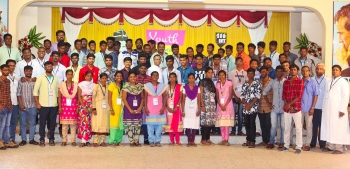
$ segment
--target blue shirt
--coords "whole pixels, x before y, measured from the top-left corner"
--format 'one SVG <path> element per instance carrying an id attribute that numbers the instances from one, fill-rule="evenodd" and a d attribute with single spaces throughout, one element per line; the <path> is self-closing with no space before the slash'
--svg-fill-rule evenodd
<path id="1" fill-rule="evenodd" d="M 195 73 L 193 68 L 189 66 L 187 66 L 184 70 L 182 67 L 178 67 L 177 71 L 178 70 L 179 70 L 181 74 L 181 75 L 182 82 L 180 83 L 185 83 L 186 86 L 188 83 L 188 74 L 193 73 L 193 74 Z"/>
<path id="2" fill-rule="evenodd" d="M 314 97 L 319 95 L 320 92 L 319 91 L 318 86 L 315 80 L 308 78 L 304 83 L 304 91 L 302 96 L 301 103 L 302 112 L 307 113 L 309 112 L 312 106 L 313 99 Z"/>
<path id="3" fill-rule="evenodd" d="M 112 66 L 115 68 L 119 67 L 118 66 L 118 58 L 119 52 L 118 54 L 114 51 L 108 54 L 111 55 L 113 58 L 113 62 Z"/>
<path id="4" fill-rule="evenodd" d="M 275 69 L 272 68 L 270 72 L 269 71 L 268 76 L 272 79 L 276 79 L 276 73 Z"/>
<path id="5" fill-rule="evenodd" d="M 316 101 L 315 109 L 322 109 L 324 97 L 325 94 L 327 89 L 326 88 L 327 82 L 329 79 L 323 75 L 322 77 L 318 78 L 317 77 L 317 76 L 312 77 L 311 79 L 315 80 L 317 84 L 318 89 L 320 93 L 319 92 L 317 103 Z"/>
<path id="6" fill-rule="evenodd" d="M 80 51 L 80 53 L 76 50 L 74 50 L 71 54 L 71 56 L 74 52 L 75 53 L 79 54 L 79 58 L 78 65 L 82 66 L 86 55 L 83 51 Z M 72 62 L 70 62 L 70 65 L 72 65 Z"/>

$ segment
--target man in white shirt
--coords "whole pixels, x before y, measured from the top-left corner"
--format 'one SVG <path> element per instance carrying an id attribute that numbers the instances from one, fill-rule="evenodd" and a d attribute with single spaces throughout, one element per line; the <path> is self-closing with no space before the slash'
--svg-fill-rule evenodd
<path id="1" fill-rule="evenodd" d="M 12 59 L 16 61 L 17 62 L 21 60 L 20 51 L 16 47 L 11 45 L 12 43 L 12 35 L 10 34 L 6 34 L 4 35 L 4 39 L 5 45 L 1 47 L 0 48 L 0 65 L 1 65 L 5 64 L 8 59 Z"/>
<path id="2" fill-rule="evenodd" d="M 154 62 L 154 57 L 157 55 L 161 56 L 161 60 L 160 67 L 162 69 L 168 68 L 167 67 L 165 59 L 167 55 L 167 53 L 165 51 L 165 43 L 163 42 L 158 42 L 157 46 L 158 50 L 158 51 L 153 54 L 150 59 L 151 65 L 152 67 L 155 63 Z"/>
<path id="3" fill-rule="evenodd" d="M 267 56 L 271 58 L 272 62 L 272 68 L 274 69 L 279 65 L 280 65 L 279 59 L 279 55 L 281 55 L 276 51 L 277 45 L 277 41 L 271 41 L 269 44 L 269 46 L 270 54 Z"/>
<path id="4" fill-rule="evenodd" d="M 23 60 L 19 61 L 16 65 L 15 73 L 17 78 L 18 77 L 21 78 L 21 77 L 25 77 L 24 71 L 24 67 L 27 66 L 32 66 L 33 68 L 33 73 L 32 77 L 36 77 L 40 75 L 40 74 L 36 65 L 32 59 L 31 50 L 28 48 L 24 48 L 22 51 Z"/>
<path id="5" fill-rule="evenodd" d="M 86 60 L 85 56 L 86 58 L 86 54 L 81 50 L 82 46 L 82 41 L 80 39 L 76 39 L 74 42 L 75 50 L 72 52 L 71 57 L 73 53 L 77 53 L 79 56 L 79 61 L 78 63 L 81 67 L 83 64 L 85 58 Z M 72 65 L 72 61 L 71 64 L 69 65 Z"/>
<path id="6" fill-rule="evenodd" d="M 44 64 L 44 63 L 49 60 L 46 60 L 45 57 L 45 48 L 43 47 L 39 47 L 38 50 L 38 56 L 37 58 L 32 60 L 33 62 L 33 67 L 34 65 L 33 70 L 34 68 L 34 67 L 36 68 L 36 72 L 38 76 L 43 74 L 45 73 Z M 33 71 L 31 72 L 34 73 Z"/>
<path id="7" fill-rule="evenodd" d="M 59 83 L 62 82 L 66 81 L 66 74 L 65 76 L 66 71 L 66 67 L 58 62 L 60 56 L 58 52 L 54 51 L 53 51 L 51 55 L 52 59 L 53 67 L 52 74 L 58 78 L 59 79 Z"/>
<path id="8" fill-rule="evenodd" d="M 100 42 L 100 52 L 97 52 L 93 55 L 95 55 L 95 59 L 94 66 L 98 67 L 100 69 L 104 68 L 106 66 L 104 61 L 105 59 L 107 44 L 107 42 L 103 40 L 101 41 Z"/>
<path id="9" fill-rule="evenodd" d="M 177 83 L 180 84 L 181 84 L 182 80 L 181 82 L 181 75 L 180 70 L 179 72 L 176 68 L 175 70 L 174 63 L 174 57 L 172 56 L 167 56 L 166 59 L 166 63 L 168 67 L 167 68 L 163 70 L 162 74 L 163 76 L 163 82 L 164 84 L 168 84 L 169 80 L 169 74 L 171 73 L 175 73 L 177 76 Z"/>
<path id="10" fill-rule="evenodd" d="M 151 73 L 155 71 L 159 73 L 159 77 L 158 82 L 162 83 L 163 81 L 162 69 L 159 67 L 161 62 L 161 56 L 159 55 L 155 55 L 153 58 L 154 65 L 149 68 L 148 67 L 147 74 L 147 75 L 151 76 Z"/>
<path id="11" fill-rule="evenodd" d="M 122 52 L 119 53 L 118 60 L 118 70 L 122 70 L 124 67 L 124 58 L 129 57 L 132 59 L 132 64 L 130 68 L 131 68 L 131 69 L 137 65 L 138 55 L 138 53 L 132 49 L 133 45 L 132 39 L 127 39 L 126 42 L 126 50 Z"/>
<path id="12" fill-rule="evenodd" d="M 45 39 L 47 40 L 44 40 L 44 45 L 45 53 L 45 57 L 44 57 L 47 62 L 50 58 L 51 54 L 52 50 L 51 52 L 51 45 L 52 47 L 51 42 L 49 39 Z"/>
<path id="13" fill-rule="evenodd" d="M 174 69 L 176 69 L 181 66 L 179 58 L 180 58 L 179 50 L 179 46 L 177 44 L 173 44 L 171 47 L 171 48 L 173 55 L 172 55 L 174 58 L 174 65 L 173 63 Z"/>

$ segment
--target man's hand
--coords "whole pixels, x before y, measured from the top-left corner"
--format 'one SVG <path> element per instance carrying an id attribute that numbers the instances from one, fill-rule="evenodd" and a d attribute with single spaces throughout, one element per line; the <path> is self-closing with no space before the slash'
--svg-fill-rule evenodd
<path id="1" fill-rule="evenodd" d="M 309 112 L 309 116 L 315 115 L 314 114 L 314 108 L 311 108 Z"/>
<path id="2" fill-rule="evenodd" d="M 41 107 L 41 106 L 38 102 L 36 105 L 37 109 L 40 109 Z"/>
<path id="3" fill-rule="evenodd" d="M 274 109 L 274 105 L 273 105 L 269 102 L 267 103 L 270 109 Z"/>
<path id="4" fill-rule="evenodd" d="M 24 111 L 25 108 L 23 104 L 20 104 L 19 106 L 21 111 Z"/>

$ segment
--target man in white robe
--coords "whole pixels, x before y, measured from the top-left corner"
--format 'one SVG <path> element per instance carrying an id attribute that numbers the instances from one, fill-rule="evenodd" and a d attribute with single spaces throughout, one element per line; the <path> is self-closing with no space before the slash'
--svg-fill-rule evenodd
<path id="1" fill-rule="evenodd" d="M 322 130 L 321 131 L 321 140 L 328 142 L 328 148 L 325 148 L 323 151 L 333 150 L 333 154 L 342 154 L 344 150 L 344 145 L 350 145 L 350 131 L 348 113 L 347 109 L 349 100 L 349 84 L 345 79 L 341 77 L 341 67 L 338 65 L 334 65 L 332 68 L 332 72 L 333 78 L 329 81 L 327 83 L 322 109 L 323 109 L 322 119 L 321 126 Z"/>

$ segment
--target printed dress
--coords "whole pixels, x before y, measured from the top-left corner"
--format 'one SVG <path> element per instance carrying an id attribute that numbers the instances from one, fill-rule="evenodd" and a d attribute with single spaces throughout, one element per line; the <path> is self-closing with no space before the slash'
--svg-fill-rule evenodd
<path id="1" fill-rule="evenodd" d="M 77 91 L 78 85 L 75 81 L 72 86 L 72 87 L 68 89 L 65 82 L 61 82 L 61 83 L 58 90 L 61 91 L 62 95 L 61 99 L 62 106 L 62 112 L 63 113 L 59 114 L 60 124 L 77 124 L 78 119 L 78 115 L 76 111 L 78 103 L 78 99 L 76 95 Z"/>
<path id="2" fill-rule="evenodd" d="M 229 104 L 227 106 L 225 111 L 222 111 L 222 110 L 219 105 L 220 104 L 217 104 L 216 113 L 216 121 L 215 125 L 216 127 L 229 126 L 234 126 L 234 110 L 232 100 L 232 98 L 229 98 L 229 91 L 231 87 L 232 89 L 232 82 L 226 80 L 225 84 L 223 86 L 222 83 L 220 81 L 216 83 L 216 89 L 219 94 L 219 98 L 218 102 L 221 101 L 222 98 L 224 102 L 224 104 L 229 100 L 230 100 Z"/>
<path id="3" fill-rule="evenodd" d="M 92 96 L 93 88 L 95 84 L 91 82 L 84 81 L 78 84 L 82 91 L 82 95 L 77 97 L 82 97 L 83 104 L 80 108 L 80 111 L 78 121 L 78 138 L 86 141 L 91 139 L 92 135 L 91 129 L 92 131 L 91 122 L 91 112 L 88 112 L 84 110 L 86 109 L 90 109 L 90 107 L 92 103 Z"/>
<path id="4" fill-rule="evenodd" d="M 204 106 L 206 110 L 206 112 L 201 112 L 200 119 L 200 125 L 203 126 L 214 126 L 216 121 L 216 106 L 215 97 L 216 91 L 215 86 L 212 80 L 208 78 L 205 78 L 199 82 L 199 86 L 204 88 L 203 89 L 202 98 L 203 98 Z"/>
<path id="5" fill-rule="evenodd" d="M 250 104 L 255 98 L 256 98 L 260 99 L 262 87 L 260 82 L 256 80 L 255 80 L 250 84 L 250 86 L 248 82 L 245 83 L 242 88 L 241 99 L 245 99 L 246 103 Z M 253 106 L 252 106 L 250 110 L 246 110 L 244 103 L 243 105 L 243 114 L 251 114 L 256 113 L 258 112 L 259 102 L 258 100 L 257 102 L 255 102 Z"/>

